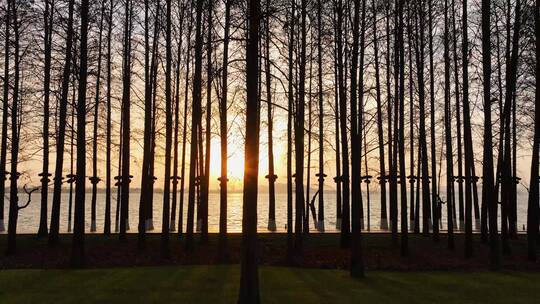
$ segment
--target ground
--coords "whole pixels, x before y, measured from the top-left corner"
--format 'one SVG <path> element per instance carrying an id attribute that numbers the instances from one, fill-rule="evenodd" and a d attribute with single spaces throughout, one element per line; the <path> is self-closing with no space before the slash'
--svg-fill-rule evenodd
<path id="1" fill-rule="evenodd" d="M 416 303 L 538 303 L 540 292 L 538 288 L 540 273 L 510 272 L 471 272 L 466 274 L 458 272 L 368 272 L 365 279 L 351 279 L 346 271 L 276 267 L 260 267 L 260 278 L 262 303 Z M 31 270 L 25 269 L 0 271 L 0 303 L 202 303 L 235 303 L 239 284 L 239 265 L 215 265 L 213 266 L 182 266 L 113 268 L 78 270 Z"/>
<path id="2" fill-rule="evenodd" d="M 430 236 L 409 235 L 409 256 L 405 258 L 401 257 L 399 247 L 394 246 L 390 233 L 363 234 L 363 253 L 367 271 L 381 270 L 402 271 L 489 271 L 489 246 L 482 244 L 477 234 L 474 240 L 474 258 L 464 259 L 463 234 L 455 235 L 456 245 L 454 250 L 448 250 L 446 235 L 442 234 L 439 242 L 435 243 Z M 224 264 L 223 260 L 218 260 L 217 244 L 218 235 L 210 234 L 208 243 L 202 243 L 196 235 L 193 252 L 186 251 L 184 239 L 172 234 L 170 240 L 170 259 L 162 260 L 160 252 L 160 234 L 147 235 L 146 250 L 137 250 L 137 234 L 129 234 L 126 241 L 119 241 L 117 234 L 107 237 L 100 234 L 88 234 L 85 243 L 87 268 L 99 268 L 147 266 L 202 265 Z M 71 235 L 61 235 L 59 245 L 52 247 L 47 245 L 47 239 L 39 239 L 34 235 L 17 235 L 17 253 L 11 256 L 4 256 L 6 242 L 5 235 L 0 235 L 0 269 L 28 268 L 41 269 L 58 269 L 69 268 L 69 259 L 71 251 Z M 350 250 L 340 248 L 340 234 L 312 234 L 305 236 L 303 256 L 294 261 L 294 266 L 302 268 L 333 269 L 345 270 L 349 268 Z M 292 266 L 286 258 L 287 235 L 282 233 L 270 234 L 259 234 L 258 248 L 259 264 L 266 266 Z M 540 271 L 540 262 L 531 262 L 527 260 L 527 244 L 525 235 L 519 235 L 517 240 L 511 240 L 512 253 L 502 258 L 504 270 L 523 271 Z M 225 263 L 230 264 L 240 264 L 240 254 L 241 234 L 229 234 L 228 239 L 228 258 Z"/>

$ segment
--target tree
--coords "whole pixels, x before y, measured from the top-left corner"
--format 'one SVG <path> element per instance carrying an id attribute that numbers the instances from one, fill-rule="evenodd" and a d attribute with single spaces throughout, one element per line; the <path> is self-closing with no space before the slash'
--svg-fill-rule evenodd
<path id="1" fill-rule="evenodd" d="M 40 222 L 38 232 L 38 237 L 44 237 L 48 235 L 47 222 L 48 188 L 48 184 L 50 180 L 49 165 L 49 115 L 51 67 L 52 47 L 52 40 L 54 16 L 54 0 L 45 0 L 44 23 L 44 78 L 43 82 L 44 86 L 43 121 L 43 160 L 41 176 L 41 197 Z"/>
<path id="2" fill-rule="evenodd" d="M 270 28 L 270 1 L 266 0 L 265 37 L 265 75 L 267 110 L 268 146 L 268 161 L 269 165 L 267 178 L 269 183 L 269 201 L 268 228 L 269 231 L 276 231 L 275 212 L 275 205 L 276 201 L 275 194 L 275 182 L 277 178 L 274 171 L 273 133 L 273 120 L 272 97 L 271 87 L 272 81 L 271 77 L 270 43 L 270 37 L 271 33 Z"/>
<path id="3" fill-rule="evenodd" d="M 440 216 L 437 195 L 437 172 L 436 168 L 437 164 L 436 154 L 435 119 L 435 74 L 434 59 L 433 36 L 433 5 L 432 0 L 428 0 L 428 14 L 429 48 L 428 46 L 429 52 L 430 88 L 430 108 L 431 112 L 430 117 L 430 124 L 431 130 L 430 135 L 431 139 L 430 141 L 431 147 L 430 151 L 431 157 L 431 174 L 432 178 L 431 201 L 433 232 L 433 238 L 436 243 L 439 239 L 439 226 L 438 222 Z M 423 211 L 424 211 L 423 220 L 423 231 L 424 235 L 429 234 L 430 226 L 429 215 L 430 213 L 429 206 L 424 206 Z"/>
<path id="4" fill-rule="evenodd" d="M 101 5 L 99 21 L 98 57 L 98 65 L 96 79 L 96 86 L 94 110 L 93 133 L 92 163 L 92 176 L 89 178 L 92 185 L 91 210 L 91 232 L 96 232 L 96 215 L 97 193 L 97 185 L 101 179 L 97 175 L 97 157 L 98 135 L 98 125 L 99 115 L 100 99 L 101 79 L 102 57 L 102 48 L 103 26 L 105 11 L 105 1 L 102 0 Z"/>
<path id="5" fill-rule="evenodd" d="M 337 25 L 336 38 L 337 42 L 338 72 L 339 104 L 340 132 L 341 144 L 342 175 L 337 178 L 341 178 L 342 188 L 342 219 L 340 244 L 342 248 L 349 247 L 350 223 L 350 204 L 349 161 L 349 157 L 347 121 L 347 104 L 345 94 L 344 66 L 343 61 L 343 43 L 342 38 L 343 12 L 344 10 L 342 0 L 338 0 L 337 7 Z"/>
<path id="6" fill-rule="evenodd" d="M 128 215 L 129 193 L 129 184 L 131 180 L 130 172 L 130 128 L 131 90 L 131 38 L 133 5 L 131 0 L 127 0 L 125 4 L 125 13 L 123 57 L 122 94 L 122 120 L 121 125 L 122 129 L 121 142 L 121 164 L 120 191 L 120 230 L 119 237 L 122 241 L 126 239 L 126 231 L 128 228 Z"/>
<path id="7" fill-rule="evenodd" d="M 190 17 L 188 27 L 187 41 L 186 64 L 185 84 L 184 95 L 184 113 L 182 137 L 182 155 L 181 160 L 180 193 L 179 211 L 178 220 L 178 235 L 181 236 L 183 232 L 183 221 L 184 199 L 185 166 L 186 146 L 187 140 L 188 98 L 189 84 L 191 61 L 191 35 L 193 26 L 193 22 L 192 9 L 190 5 L 189 13 Z"/>
<path id="8" fill-rule="evenodd" d="M 489 228 L 490 250 L 490 264 L 493 270 L 500 268 L 500 261 L 499 238 L 497 226 L 497 200 L 493 189 L 494 185 L 493 172 L 493 165 L 491 117 L 491 44 L 490 38 L 491 36 L 490 22 L 491 0 L 482 0 L 481 5 L 481 20 L 482 42 L 483 92 L 484 120 L 484 144 L 483 148 L 484 152 L 483 161 L 483 197 L 489 209 Z"/>
<path id="9" fill-rule="evenodd" d="M 20 133 L 19 133 L 20 81 L 20 21 L 18 15 L 18 8 L 17 3 L 13 0 L 11 7 L 11 18 L 14 30 L 14 74 L 13 93 L 11 111 L 11 152 L 10 175 L 9 217 L 8 218 L 8 230 L 7 255 L 15 253 L 16 249 L 16 234 L 18 214 L 20 207 L 18 203 L 18 180 L 21 174 L 18 172 L 19 140 Z"/>
<path id="10" fill-rule="evenodd" d="M 225 17 L 223 49 L 222 78 L 222 87 L 221 98 L 219 104 L 220 123 L 221 159 L 221 174 L 219 178 L 220 186 L 220 205 L 219 228 L 219 253 L 220 259 L 224 259 L 227 254 L 227 187 L 228 179 L 227 172 L 228 150 L 228 143 L 227 139 L 228 133 L 227 111 L 228 105 L 228 81 L 229 51 L 230 29 L 231 22 L 230 17 L 231 12 L 232 0 L 225 0 Z"/>
<path id="11" fill-rule="evenodd" d="M 198 143 L 199 140 L 198 135 L 199 127 L 201 119 L 201 89 L 202 67 L 202 35 L 201 30 L 203 2 L 202 0 L 196 0 L 195 43 L 195 60 L 193 80 L 192 103 L 191 136 L 190 134 L 190 160 L 188 198 L 187 226 L 186 237 L 186 249 L 191 250 L 193 249 L 193 238 L 194 214 L 196 187 L 195 175 L 197 167 Z"/>
<path id="12" fill-rule="evenodd" d="M 451 115 L 450 90 L 450 65 L 449 42 L 449 33 L 448 0 L 445 0 L 444 11 L 444 81 L 444 106 L 445 134 L 446 158 L 446 184 L 447 192 L 446 203 L 447 207 L 448 243 L 448 248 L 453 251 L 454 247 L 454 237 L 453 233 L 454 225 L 453 211 L 454 201 L 454 181 L 453 168 L 454 164 L 453 160 Z"/>
<path id="13" fill-rule="evenodd" d="M 324 172 L 324 136 L 323 132 L 324 124 L 324 112 L 323 103 L 324 99 L 323 92 L 323 67 L 322 60 L 323 56 L 322 43 L 323 34 L 322 11 L 322 5 L 321 0 L 317 0 L 317 60 L 318 70 L 317 74 L 318 90 L 318 105 L 319 113 L 318 117 L 319 123 L 319 171 L 317 175 L 318 177 L 318 221 L 315 223 L 318 230 L 323 231 L 325 230 L 324 219 L 325 221 L 324 212 L 324 180 L 326 176 Z"/>
<path id="14" fill-rule="evenodd" d="M 247 91 L 245 157 L 245 165 L 243 199 L 242 240 L 242 254 L 240 288 L 238 302 L 240 304 L 255 304 L 260 303 L 258 274 L 256 245 L 257 239 L 257 195 L 259 147 L 259 118 L 260 104 L 257 99 L 259 78 L 257 68 L 258 70 L 259 21 L 260 23 L 259 0 L 248 0 L 248 36 L 246 48 L 246 78 Z"/>
<path id="15" fill-rule="evenodd" d="M 56 144 L 56 156 L 53 192 L 53 198 L 51 214 L 51 220 L 49 232 L 49 244 L 55 244 L 58 242 L 60 219 L 61 193 L 63 175 L 63 166 L 65 139 L 69 85 L 71 73 L 73 36 L 73 26 L 74 0 L 69 0 L 68 17 L 66 37 L 65 57 L 62 75 L 61 94 L 59 103 L 58 120 L 58 132 Z"/>
<path id="16" fill-rule="evenodd" d="M 288 86 L 287 99 L 288 103 L 287 122 L 287 165 L 286 163 L 287 171 L 287 257 L 290 262 L 292 259 L 294 250 L 293 229 L 293 192 L 292 159 L 292 150 L 293 140 L 292 136 L 293 122 L 294 93 L 293 74 L 294 34 L 295 10 L 295 0 L 291 0 L 290 13 L 288 20 L 289 31 L 288 40 Z"/>
<path id="17" fill-rule="evenodd" d="M 304 188 L 303 184 L 304 180 L 304 140 L 305 108 L 305 95 L 306 61 L 306 25 L 307 5 L 306 0 L 301 0 L 300 9 L 300 56 L 299 58 L 298 99 L 296 103 L 295 136 L 295 196 L 296 194 L 295 203 L 295 251 L 298 257 L 302 254 L 303 246 L 302 234 L 304 227 L 303 223 L 304 219 L 304 213 L 307 212 L 304 208 Z"/>
<path id="18" fill-rule="evenodd" d="M 166 61 L 165 84 L 166 129 L 165 139 L 166 137 L 165 148 L 165 170 L 163 194 L 163 214 L 162 221 L 161 244 L 161 254 L 162 258 L 169 258 L 169 230 L 170 208 L 171 159 L 172 141 L 172 126 L 173 122 L 172 103 L 172 58 L 171 11 L 171 0 L 166 0 Z"/>
<path id="19" fill-rule="evenodd" d="M 203 172 L 201 180 L 201 189 L 202 187 L 201 195 L 200 208 L 202 220 L 201 231 L 201 242 L 208 242 L 208 210 L 209 188 L 210 163 L 211 151 L 211 121 L 212 99 L 211 95 L 212 87 L 213 69 L 212 64 L 212 38 L 213 22 L 212 18 L 213 8 L 213 0 L 208 0 L 207 25 L 207 43 L 206 48 L 207 54 L 206 58 L 207 62 L 206 96 L 206 114 L 205 137 L 205 151 Z M 201 165 L 203 164 L 201 159 Z"/>
<path id="20" fill-rule="evenodd" d="M 7 147 L 8 117 L 9 109 L 9 87 L 10 75 L 9 71 L 10 65 L 10 36 L 11 14 L 11 1 L 7 1 L 5 20 L 5 33 L 4 56 L 4 76 L 3 91 L 2 114 L 2 137 L 0 145 L 0 197 L 5 197 L 5 183 L 7 172 L 6 173 Z M 5 229 L 4 222 L 4 199 L 0 199 L 0 230 L 2 233 Z"/>
<path id="21" fill-rule="evenodd" d="M 539 198 L 539 159 L 540 137 L 540 76 L 537 72 L 535 79 L 536 83 L 535 98 L 535 112 L 534 135 L 531 164 L 530 190 L 528 199 L 527 222 L 528 260 L 536 260 L 537 256 L 536 249 L 536 245 L 538 237 Z M 540 1 L 537 0 L 534 11 L 536 42 L 536 71 L 540 70 L 540 18 Z"/>
<path id="22" fill-rule="evenodd" d="M 111 183 L 112 179 L 111 172 L 111 121 L 112 116 L 111 101 L 112 97 L 111 95 L 112 87 L 111 89 L 112 73 L 112 54 L 111 50 L 112 30 L 113 25 L 112 21 L 114 6 L 114 0 L 109 0 L 109 5 L 110 3 L 108 15 L 107 43 L 106 68 L 107 80 L 106 106 L 107 110 L 106 133 L 106 164 L 105 199 L 104 234 L 109 235 L 111 231 Z"/>
<path id="23" fill-rule="evenodd" d="M 77 148 L 75 204 L 74 229 L 72 247 L 71 265 L 76 268 L 84 265 L 85 261 L 84 245 L 85 231 L 84 223 L 85 215 L 85 189 L 86 167 L 86 108 L 87 80 L 88 74 L 87 70 L 88 62 L 88 30 L 89 8 L 89 0 L 82 0 L 81 5 L 81 21 L 80 42 L 79 80 L 77 110 Z"/>

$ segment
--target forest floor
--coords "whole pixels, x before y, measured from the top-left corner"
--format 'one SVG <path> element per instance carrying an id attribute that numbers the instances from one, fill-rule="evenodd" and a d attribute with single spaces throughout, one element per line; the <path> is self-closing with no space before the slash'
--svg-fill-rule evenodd
<path id="1" fill-rule="evenodd" d="M 353 279 L 344 270 L 331 270 L 273 267 L 264 266 L 259 269 L 261 303 L 300 303 L 304 304 L 317 303 L 455 303 L 537 303 L 540 296 L 538 285 L 540 273 L 522 272 L 470 272 L 465 275 L 459 272 L 393 272 L 381 271 L 367 272 L 365 279 Z M 111 268 L 76 270 L 45 270 L 21 269 L 0 271 L 0 303 L 6 303 L 207 303 L 235 303 L 238 294 L 240 271 L 238 265 L 226 265 L 206 266 L 172 266 Z"/>
<path id="2" fill-rule="evenodd" d="M 160 234 L 147 234 L 145 250 L 137 250 L 137 234 L 128 234 L 126 241 L 119 241 L 117 235 L 106 236 L 99 234 L 87 234 L 85 243 L 86 261 L 86 268 L 103 268 L 145 266 L 202 265 L 236 264 L 240 263 L 241 234 L 229 234 L 226 259 L 218 259 L 218 234 L 210 234 L 208 243 L 202 243 L 196 234 L 193 251 L 187 252 L 185 245 L 185 237 L 179 239 L 177 234 L 170 234 L 170 259 L 160 258 Z M 447 249 L 447 237 L 442 233 L 438 243 L 433 242 L 432 238 L 419 235 L 409 235 L 409 257 L 400 257 L 400 248 L 392 245 L 391 235 L 385 233 L 363 234 L 363 252 L 366 271 L 393 271 L 484 271 L 489 269 L 489 247 L 481 243 L 479 234 L 474 236 L 474 257 L 465 260 L 463 244 L 464 234 L 455 234 L 455 250 Z M 263 266 L 294 266 L 298 268 L 311 268 L 345 270 L 349 268 L 350 250 L 340 248 L 340 235 L 335 233 L 304 235 L 303 258 L 297 258 L 291 263 L 286 258 L 286 249 L 287 235 L 280 233 L 272 234 L 259 234 L 258 245 L 259 264 Z M 0 235 L 0 269 L 18 269 L 23 268 L 46 269 L 60 269 L 69 268 L 72 235 L 61 235 L 59 244 L 53 248 L 49 246 L 46 239 L 39 239 L 34 235 L 17 235 L 17 253 L 10 256 L 4 255 L 7 235 Z M 504 271 L 540 272 L 540 262 L 531 262 L 527 260 L 527 244 L 525 235 L 519 235 L 518 239 L 511 241 L 511 253 L 502 257 Z"/>

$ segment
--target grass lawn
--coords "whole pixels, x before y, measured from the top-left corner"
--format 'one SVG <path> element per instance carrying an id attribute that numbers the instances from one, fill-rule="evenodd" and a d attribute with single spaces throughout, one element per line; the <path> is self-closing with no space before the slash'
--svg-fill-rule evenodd
<path id="1" fill-rule="evenodd" d="M 351 279 L 346 271 L 272 267 L 260 267 L 260 279 L 262 303 L 458 303 L 537 303 L 540 299 L 539 281 L 540 273 L 508 272 L 499 273 L 479 272 L 369 272 L 366 278 L 361 280 Z M 0 270 L 0 303 L 184 303 L 235 303 L 239 280 L 239 265 L 223 266 L 144 267 L 80 270 Z"/>

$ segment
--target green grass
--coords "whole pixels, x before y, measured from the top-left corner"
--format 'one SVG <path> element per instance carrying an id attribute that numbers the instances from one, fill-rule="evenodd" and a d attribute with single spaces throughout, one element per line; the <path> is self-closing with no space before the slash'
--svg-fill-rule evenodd
<path id="1" fill-rule="evenodd" d="M 466 273 L 420 272 L 369 272 L 366 278 L 361 280 L 351 279 L 346 271 L 269 267 L 260 267 L 260 279 L 262 303 L 447 303 L 534 303 L 539 301 L 540 291 L 538 287 L 540 273 L 505 272 L 501 273 L 477 272 Z M 235 303 L 238 290 L 239 274 L 239 265 L 223 266 L 153 267 L 81 270 L 0 270 L 0 303 L 205 303 Z"/>

